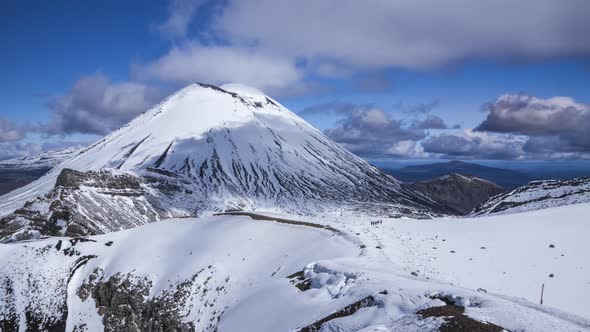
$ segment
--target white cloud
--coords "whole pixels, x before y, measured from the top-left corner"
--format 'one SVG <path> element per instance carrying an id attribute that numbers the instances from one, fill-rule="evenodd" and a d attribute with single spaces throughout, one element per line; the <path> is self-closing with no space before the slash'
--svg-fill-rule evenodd
<path id="1" fill-rule="evenodd" d="M 24 138 L 25 134 L 25 131 L 12 122 L 4 118 L 0 117 L 0 143 L 5 142 L 11 142 L 18 141 Z"/>
<path id="2" fill-rule="evenodd" d="M 220 46 L 204 47 L 195 42 L 183 47 L 174 47 L 167 54 L 153 62 L 135 67 L 135 74 L 142 79 L 156 79 L 169 82 L 188 83 L 197 81 L 215 84 L 221 84 L 233 82 L 251 85 L 269 93 L 297 85 L 303 78 L 303 74 L 291 59 L 263 54 L 253 49 Z"/>
<path id="3" fill-rule="evenodd" d="M 390 113 L 385 112 L 381 109 L 365 105 L 343 104 L 325 104 L 323 107 L 321 104 L 303 111 L 310 112 L 317 108 L 316 112 L 324 107 L 328 112 L 332 106 L 332 111 L 347 116 L 340 121 L 336 127 L 325 130 L 325 134 L 351 151 L 362 156 L 377 157 L 388 155 L 397 155 L 412 154 L 416 153 L 416 142 L 426 137 L 426 132 L 423 130 L 405 127 L 402 122 L 393 118 Z"/>
<path id="4" fill-rule="evenodd" d="M 543 153 L 590 152 L 590 105 L 579 103 L 569 97 L 556 97 L 543 99 L 524 94 L 507 94 L 498 98 L 495 102 L 488 104 L 487 109 L 488 113 L 486 118 L 475 130 L 482 131 L 518 134 L 531 136 L 524 149 L 533 153 Z"/>
<path id="5" fill-rule="evenodd" d="M 384 151 L 384 155 L 394 156 L 398 157 L 409 158 L 423 158 L 428 156 L 424 152 L 421 145 L 417 142 L 412 140 L 402 140 L 404 141 L 395 142 L 394 144 Z"/>
<path id="6" fill-rule="evenodd" d="M 523 149 L 527 139 L 521 136 L 498 134 L 490 134 L 482 132 L 474 132 L 470 130 L 465 130 L 452 133 L 447 133 L 431 136 L 424 140 L 422 144 L 424 152 L 434 154 L 444 158 L 463 158 L 486 159 L 522 159 L 526 157 L 526 153 Z"/>
<path id="7" fill-rule="evenodd" d="M 0 142 L 0 160 L 9 159 L 9 158 L 26 156 L 36 154 L 43 152 L 43 145 L 38 143 L 30 142 L 22 142 L 18 142 L 4 143 Z"/>
<path id="8" fill-rule="evenodd" d="M 358 1 L 354 0 L 256 0 L 246 1 L 230 0 L 223 2 L 200 0 L 172 0 L 168 20 L 158 28 L 165 36 L 180 39 L 164 56 L 133 68 L 138 78 L 180 83 L 200 81 L 216 84 L 236 82 L 252 85 L 271 94 L 295 94 L 319 90 L 317 86 L 309 88 L 311 78 L 318 77 L 358 80 L 357 89 L 389 89 L 392 83 L 385 77 L 367 78 L 366 74 L 390 68 L 426 69 L 471 59 L 527 60 L 554 57 L 586 55 L 590 53 L 590 22 L 586 16 L 590 9 L 590 2 L 583 0 L 502 0 L 488 1 L 454 0 L 447 1 L 379 0 Z M 186 30 L 201 10 L 211 10 L 197 35 Z"/>
<path id="9" fill-rule="evenodd" d="M 358 1 L 354 0 L 303 0 L 299 1 L 281 0 L 261 0 L 243 1 L 231 0 L 214 26 L 214 31 L 235 44 L 254 43 L 263 51 L 278 52 L 287 56 L 305 58 L 317 61 L 325 60 L 357 67 L 385 67 L 426 68 L 472 57 L 495 58 L 537 58 L 586 54 L 590 53 L 590 21 L 586 18 L 590 8 L 590 2 L 583 0 L 525 0 L 521 1 L 503 0 L 488 1 L 454 0 L 447 1 L 381 0 Z"/>
<path id="10" fill-rule="evenodd" d="M 52 99 L 49 104 L 52 114 L 52 119 L 49 124 L 40 127 L 40 131 L 53 135 L 60 135 L 76 133 L 93 134 L 106 134 L 124 124 L 143 111 L 147 110 L 163 97 L 162 92 L 143 84 L 130 82 L 118 83 L 113 83 L 105 75 L 97 74 L 79 79 L 67 94 Z"/>

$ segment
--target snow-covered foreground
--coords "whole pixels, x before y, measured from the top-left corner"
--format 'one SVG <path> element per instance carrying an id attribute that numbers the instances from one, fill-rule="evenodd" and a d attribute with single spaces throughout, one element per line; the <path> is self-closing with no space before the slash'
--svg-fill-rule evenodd
<path id="1" fill-rule="evenodd" d="M 52 238 L 22 243 L 0 245 L 0 322 L 7 331 L 11 321 L 25 331 L 26 313 L 29 321 L 57 326 L 64 323 L 66 331 L 99 331 L 105 323 L 112 328 L 137 324 L 141 330 L 162 322 L 180 330 L 213 331 L 293 331 L 309 325 L 364 299 L 364 305 L 349 311 L 348 316 L 326 320 L 319 331 L 437 331 L 444 318 L 421 316 L 418 311 L 450 301 L 465 307 L 465 314 L 480 321 L 489 322 L 513 331 L 590 331 L 589 311 L 585 299 L 590 295 L 587 253 L 590 245 L 582 240 L 589 227 L 582 217 L 590 212 L 590 205 L 586 204 L 516 215 L 468 219 L 415 220 L 405 219 L 382 219 L 382 225 L 372 226 L 371 222 L 379 219 L 331 217 L 303 221 L 329 225 L 334 229 L 321 229 L 307 225 L 292 225 L 240 216 L 223 216 L 166 220 L 124 231 L 91 237 L 87 239 Z M 546 284 L 545 307 L 537 304 L 542 282 Z M 284 218 L 297 219 L 293 216 L 280 215 Z"/>
<path id="2" fill-rule="evenodd" d="M 195 294 L 184 303 L 179 303 L 187 321 L 195 322 L 196 330 L 203 331 L 227 309 L 235 307 L 241 301 L 251 302 L 246 306 L 260 314 L 271 311 L 290 312 L 290 317 L 271 315 L 262 320 L 258 318 L 252 321 L 275 331 L 306 322 L 305 317 L 317 310 L 296 297 L 297 290 L 284 277 L 299 271 L 313 260 L 359 255 L 358 247 L 342 237 L 329 232 L 267 222 L 255 222 L 246 217 L 216 217 L 207 219 L 181 219 L 164 221 L 129 230 L 93 237 L 93 241 L 72 243 L 68 238 L 54 238 L 33 242 L 0 246 L 0 279 L 13 281 L 14 297 L 4 294 L 0 297 L 0 320 L 7 319 L 12 303 L 17 312 L 25 312 L 30 302 L 34 311 L 48 312 L 54 317 L 60 316 L 62 293 L 67 286 L 67 330 L 84 323 L 90 332 L 101 330 L 102 323 L 91 297 L 83 301 L 77 292 L 90 275 L 98 269 L 105 280 L 118 273 L 132 273 L 135 280 L 147 277 L 152 283 L 148 296 L 158 296 L 173 285 L 193 279 L 197 281 L 191 287 Z M 94 254 L 86 264 L 76 270 L 68 283 L 66 279 L 73 263 Z M 256 317 L 249 315 L 243 318 L 238 310 L 236 314 L 244 324 Z M 292 300 L 277 302 L 272 298 L 292 298 Z M 267 301 L 248 301 L 253 296 Z M 22 325 L 25 318 L 19 317 Z"/>
<path id="3" fill-rule="evenodd" d="M 560 309 L 590 318 L 590 307 L 587 302 L 590 297 L 590 241 L 588 241 L 590 204 L 582 204 L 517 214 L 467 219 L 439 219 L 426 221 L 402 220 L 391 223 L 390 227 L 375 232 L 384 232 L 382 241 L 389 243 L 384 248 L 385 254 L 402 264 L 410 270 L 420 270 L 420 275 L 449 282 L 472 289 L 483 288 L 490 292 L 519 297 L 539 304 L 542 284 L 544 284 L 544 305 Z"/>

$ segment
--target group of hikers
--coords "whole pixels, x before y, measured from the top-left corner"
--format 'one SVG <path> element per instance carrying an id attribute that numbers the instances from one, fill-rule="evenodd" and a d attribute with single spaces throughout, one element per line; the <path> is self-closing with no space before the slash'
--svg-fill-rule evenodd
<path id="1" fill-rule="evenodd" d="M 376 221 L 371 221 L 371 225 L 373 226 L 378 225 L 382 225 L 382 220 L 378 220 Z"/>

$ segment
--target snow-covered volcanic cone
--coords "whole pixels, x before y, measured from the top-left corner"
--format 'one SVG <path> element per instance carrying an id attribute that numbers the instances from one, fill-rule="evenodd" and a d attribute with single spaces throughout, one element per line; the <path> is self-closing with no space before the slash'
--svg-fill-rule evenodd
<path id="1" fill-rule="evenodd" d="M 231 210 L 274 210 L 308 214 L 335 211 L 353 211 L 403 216 L 427 216 L 441 212 L 436 204 L 402 187 L 399 182 L 343 148 L 273 99 L 252 88 L 233 84 L 220 87 L 203 84 L 192 84 L 175 93 L 157 105 L 71 159 L 61 164 L 43 177 L 27 186 L 0 197 L 0 215 L 6 215 L 30 201 L 25 212 L 0 222 L 0 228 L 10 235 L 30 224 L 30 215 L 35 215 L 35 229 L 49 235 L 86 235 L 126 228 L 168 217 L 194 215 Z M 57 214 L 49 208 L 57 200 L 62 203 Z M 49 231 L 37 217 L 55 224 Z M 73 222 L 85 229 L 66 230 Z M 125 221 L 116 220 L 124 213 Z M 92 173 L 81 174 L 69 170 Z"/>

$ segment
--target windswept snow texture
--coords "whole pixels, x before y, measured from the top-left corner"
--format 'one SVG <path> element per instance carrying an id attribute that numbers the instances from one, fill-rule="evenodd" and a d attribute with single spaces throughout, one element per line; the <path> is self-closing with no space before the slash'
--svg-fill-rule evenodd
<path id="1" fill-rule="evenodd" d="M 445 318 L 421 316 L 422 309 L 450 304 L 462 307 L 466 315 L 480 324 L 492 323 L 512 331 L 586 331 L 590 329 L 590 321 L 556 309 L 573 311 L 587 317 L 587 287 L 581 282 L 589 275 L 573 266 L 588 267 L 583 257 L 589 248 L 585 241 L 563 242 L 585 232 L 567 226 L 560 234 L 550 219 L 570 217 L 571 225 L 582 225 L 575 210 L 556 209 L 531 213 L 531 219 L 515 230 L 527 229 L 537 240 L 515 260 L 514 250 L 521 244 L 515 236 L 507 237 L 503 230 L 516 223 L 506 217 L 457 221 L 472 224 L 467 238 L 455 219 L 413 221 L 386 218 L 379 227 L 369 225 L 374 219 L 325 217 L 320 221 L 343 232 L 300 225 L 287 225 L 267 220 L 254 220 L 247 217 L 227 216 L 165 220 L 128 230 L 85 238 L 52 238 L 28 242 L 0 245 L 0 324 L 7 330 L 46 329 L 86 331 L 153 330 L 216 331 L 296 331 L 320 321 L 321 332 L 358 331 L 438 331 L 445 323 Z M 565 262 L 556 261 L 547 247 L 536 249 L 551 237 L 557 248 L 571 257 Z M 546 282 L 545 306 L 537 306 L 533 289 L 541 281 Z M 430 241 L 437 241 L 437 246 L 453 246 L 456 254 L 430 251 Z M 533 219 L 544 219 L 549 230 L 532 226 Z M 486 240 L 490 250 L 478 255 L 480 242 Z M 557 269 L 552 280 L 536 273 Z M 475 263 L 467 260 L 468 252 L 478 259 Z M 539 271 L 529 268 L 531 264 L 539 264 Z M 488 292 L 471 290 L 477 287 L 486 288 Z M 434 256 L 447 263 L 437 265 Z M 499 275 L 499 271 L 507 271 L 510 277 Z M 527 279 L 527 287 L 518 288 Z M 575 208 L 590 209 L 586 204 Z M 519 297 L 532 298 L 530 303 Z"/>
<path id="2" fill-rule="evenodd" d="M 555 180 L 533 181 L 526 185 L 491 198 L 473 211 L 472 215 L 503 214 L 514 213 L 582 203 L 590 202 L 590 177 L 583 177 L 570 180 Z"/>
<path id="3" fill-rule="evenodd" d="M 402 216 L 428 217 L 443 212 L 442 208 L 432 201 L 401 186 L 399 182 L 341 147 L 274 100 L 250 88 L 234 85 L 219 87 L 201 84 L 192 84 L 176 93 L 124 126 L 57 167 L 40 179 L 23 188 L 18 189 L 0 198 L 0 215 L 6 215 L 21 207 L 27 202 L 56 190 L 56 179 L 65 168 L 83 172 L 109 169 L 140 177 L 150 176 L 156 173 L 183 184 L 186 199 L 169 206 L 169 215 L 175 216 L 174 211 L 192 211 L 195 216 L 211 211 L 240 210 L 269 210 L 308 214 L 338 210 Z M 148 185 L 145 192 L 157 191 Z M 50 206 L 54 201 L 48 200 L 43 203 Z M 33 214 L 45 212 L 34 209 Z"/>

